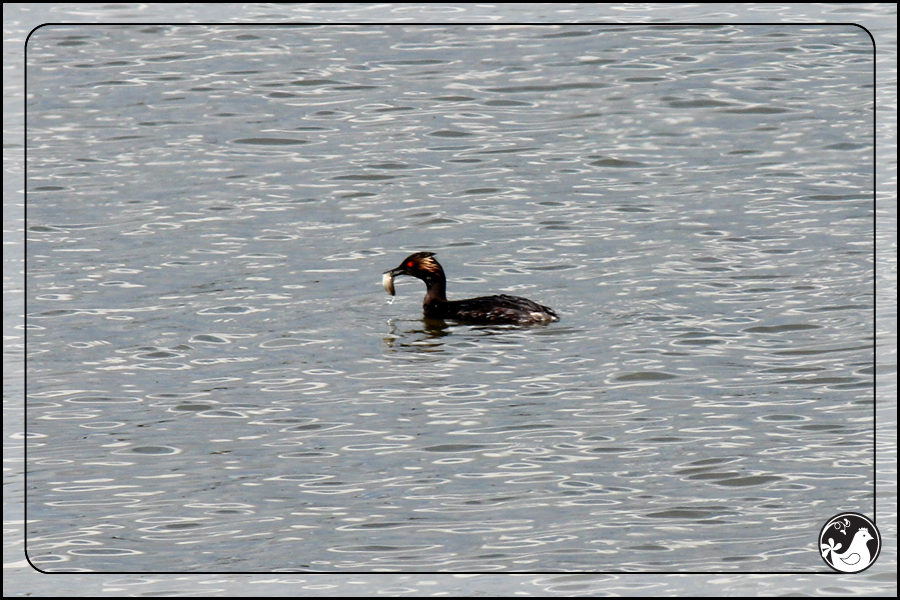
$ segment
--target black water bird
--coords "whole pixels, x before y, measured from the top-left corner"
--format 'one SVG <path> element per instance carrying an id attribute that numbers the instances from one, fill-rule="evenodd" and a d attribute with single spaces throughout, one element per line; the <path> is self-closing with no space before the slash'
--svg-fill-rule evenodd
<path id="1" fill-rule="evenodd" d="M 502 294 L 455 301 L 446 300 L 446 277 L 441 266 L 434 257 L 434 252 L 417 252 L 407 257 L 399 266 L 384 273 L 382 282 L 385 290 L 394 296 L 394 278 L 403 275 L 418 278 L 426 284 L 426 293 L 423 304 L 425 318 L 448 319 L 475 324 L 516 324 L 520 325 L 543 324 L 558 321 L 559 317 L 552 309 L 521 297 Z"/>

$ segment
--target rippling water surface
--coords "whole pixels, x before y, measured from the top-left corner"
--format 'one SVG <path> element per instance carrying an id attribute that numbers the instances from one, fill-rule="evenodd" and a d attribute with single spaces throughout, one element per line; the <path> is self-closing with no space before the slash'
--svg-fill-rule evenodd
<path id="1" fill-rule="evenodd" d="M 428 26 L 214 26 L 45 26 L 31 35 L 27 59 L 28 556 L 43 570 L 162 571 L 611 571 L 822 572 L 815 541 L 822 523 L 840 510 L 872 511 L 873 53 L 867 32 L 852 26 Z M 380 275 L 414 250 L 432 250 L 447 270 L 451 299 L 498 292 L 525 296 L 557 309 L 561 322 L 533 329 L 423 322 L 421 281 L 398 279 L 396 302 L 387 303 Z"/>

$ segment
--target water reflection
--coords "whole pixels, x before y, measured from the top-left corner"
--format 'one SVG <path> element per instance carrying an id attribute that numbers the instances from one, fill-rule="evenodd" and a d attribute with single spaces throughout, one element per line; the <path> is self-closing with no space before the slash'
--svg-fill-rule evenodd
<path id="1" fill-rule="evenodd" d="M 443 320 L 429 319 L 424 318 L 419 321 L 400 319 L 389 319 L 388 324 L 388 335 L 383 338 L 387 347 L 390 351 L 421 351 L 430 352 L 443 351 L 442 339 L 452 335 L 455 326 Z"/>

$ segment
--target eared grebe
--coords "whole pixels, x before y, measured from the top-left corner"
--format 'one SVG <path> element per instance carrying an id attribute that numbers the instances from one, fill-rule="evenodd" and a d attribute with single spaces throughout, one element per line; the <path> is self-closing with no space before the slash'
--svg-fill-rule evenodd
<path id="1" fill-rule="evenodd" d="M 389 294 L 394 295 L 393 277 L 403 275 L 415 277 L 425 282 L 427 289 L 423 304 L 425 317 L 436 319 L 448 319 L 479 324 L 544 324 L 560 320 L 553 310 L 525 298 L 507 295 L 496 295 L 449 302 L 446 297 L 446 277 L 440 264 L 436 261 L 432 252 L 418 252 L 409 256 L 396 268 L 385 272 L 382 281 L 384 288 Z"/>

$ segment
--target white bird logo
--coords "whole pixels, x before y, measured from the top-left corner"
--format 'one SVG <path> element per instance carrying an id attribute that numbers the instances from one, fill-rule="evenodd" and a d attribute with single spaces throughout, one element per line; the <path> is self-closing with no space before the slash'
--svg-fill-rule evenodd
<path id="1" fill-rule="evenodd" d="M 871 562 L 871 556 L 867 545 L 868 541 L 874 539 L 867 528 L 862 527 L 854 536 L 848 549 L 841 553 L 836 552 L 843 546 L 839 543 L 835 544 L 833 538 L 828 538 L 828 544 L 822 544 L 821 548 L 823 558 L 827 558 L 830 551 L 831 559 L 830 563 L 836 569 L 843 572 L 855 573 L 866 567 Z"/>

